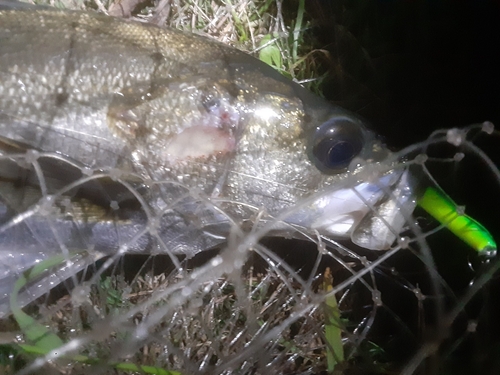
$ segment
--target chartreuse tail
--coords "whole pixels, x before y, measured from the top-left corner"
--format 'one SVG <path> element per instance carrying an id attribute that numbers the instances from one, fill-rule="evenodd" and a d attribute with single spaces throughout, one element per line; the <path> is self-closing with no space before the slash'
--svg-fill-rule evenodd
<path id="1" fill-rule="evenodd" d="M 469 216 L 460 212 L 457 205 L 443 192 L 433 187 L 428 187 L 425 191 L 421 198 L 418 199 L 417 204 L 421 207 L 439 222 L 480 254 L 488 257 L 492 257 L 496 255 L 497 247 L 496 243 L 489 231 L 477 221 Z"/>

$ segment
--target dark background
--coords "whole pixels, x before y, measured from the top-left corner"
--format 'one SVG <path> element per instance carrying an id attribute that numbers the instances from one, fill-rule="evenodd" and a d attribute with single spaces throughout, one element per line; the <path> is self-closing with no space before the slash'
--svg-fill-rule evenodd
<path id="1" fill-rule="evenodd" d="M 306 2 L 307 10 L 313 18 L 314 33 L 322 47 L 329 51 L 331 58 L 331 73 L 323 88 L 326 97 L 362 114 L 371 121 L 376 129 L 387 138 L 389 144 L 400 147 L 426 138 L 432 130 L 445 127 L 462 126 L 487 120 L 500 124 L 500 53 L 500 2 L 488 0 L 314 0 Z"/>
<path id="2" fill-rule="evenodd" d="M 327 50 L 330 57 L 323 62 L 326 75 L 322 85 L 323 94 L 327 99 L 364 116 L 392 148 L 396 150 L 427 138 L 434 130 L 465 126 L 489 120 L 500 127 L 500 2 L 491 0 L 306 0 L 306 11 L 312 19 L 311 34 L 319 48 Z M 422 373 L 437 373 L 500 374 L 500 283 L 497 275 L 493 275 L 490 282 L 464 310 L 450 333 L 450 338 L 432 364 L 422 367 Z M 468 155 L 464 161 L 446 168 L 434 170 L 440 186 L 460 205 L 466 205 L 467 213 L 486 226 L 500 243 L 500 184 L 479 159 Z M 474 253 L 451 234 L 442 231 L 429 240 L 439 272 L 450 289 L 450 293 L 459 297 L 467 291 L 469 282 L 487 268 Z M 423 330 L 416 321 L 414 296 L 407 299 L 382 278 L 380 286 L 385 303 L 396 311 L 411 329 Z M 373 329 L 374 337 L 393 337 L 385 342 L 388 358 L 396 361 L 405 359 L 415 349 L 393 339 L 396 331 L 391 329 L 391 319 L 381 314 Z M 475 141 L 499 167 L 500 163 L 500 138 L 482 136 Z M 404 255 L 392 262 L 409 282 L 419 283 L 417 265 Z M 465 334 L 467 322 L 478 321 L 477 333 Z M 444 145 L 433 151 L 437 156 L 454 154 Z M 432 322 L 422 334 L 422 341 L 433 335 Z M 298 1 L 285 2 L 290 13 L 297 9 Z M 423 273 L 419 285 L 426 285 Z"/>

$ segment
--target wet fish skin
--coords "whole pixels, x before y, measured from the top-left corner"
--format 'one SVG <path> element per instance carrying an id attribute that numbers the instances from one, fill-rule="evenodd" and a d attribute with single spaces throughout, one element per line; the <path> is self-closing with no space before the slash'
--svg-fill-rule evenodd
<path id="1" fill-rule="evenodd" d="M 360 143 L 358 158 L 373 161 L 381 160 L 388 153 L 360 118 L 315 96 L 262 62 L 242 52 L 206 38 L 170 29 L 161 29 L 152 25 L 129 22 L 94 13 L 36 8 L 2 10 L 0 1 L 0 267 L 0 278 L 7 289 L 15 278 L 16 256 L 24 267 L 67 248 L 71 250 L 93 250 L 102 255 L 116 253 L 125 243 L 128 251 L 155 253 L 161 252 L 194 254 L 223 242 L 231 221 L 242 222 L 263 208 L 273 217 L 318 192 L 342 186 L 351 188 L 357 178 L 343 168 L 329 170 L 319 167 L 311 155 L 318 130 L 330 132 L 330 125 L 339 125 L 340 137 Z M 363 185 L 364 193 L 347 191 L 353 200 L 325 195 L 320 201 L 310 201 L 290 223 L 317 230 L 331 236 L 349 236 L 356 224 L 369 210 L 360 194 L 374 206 L 385 194 L 375 181 Z M 58 195 L 51 208 L 59 214 L 49 216 L 36 200 L 17 204 L 15 187 L 23 183 L 34 189 L 43 189 L 40 177 L 31 167 L 21 165 L 25 158 L 34 159 L 42 167 L 48 196 Z M 128 210 L 129 198 L 122 200 L 109 196 L 110 187 L 126 183 L 142 197 L 140 210 Z M 90 220 L 88 213 L 98 206 L 107 210 L 114 204 L 120 208 L 112 219 Z M 65 185 L 101 173 L 106 175 L 59 196 L 59 192 Z M 331 232 L 337 208 L 342 222 L 341 229 Z M 384 187 L 397 183 L 398 177 L 385 176 Z M 82 215 L 82 196 L 87 202 L 87 215 Z M 1 297 L 9 294 L 0 289 L 0 307 L 4 304 Z M 30 208 L 33 215 L 20 218 Z M 385 239 L 382 246 L 389 246 L 392 241 Z M 134 241 L 130 239 L 141 232 L 141 237 Z M 152 218 L 157 228 L 152 230 Z"/>
<path id="2" fill-rule="evenodd" d="M 116 168 L 122 171 L 129 171 L 154 180 L 182 178 L 183 183 L 210 193 L 218 185 L 228 190 L 216 193 L 231 199 L 269 208 L 271 212 L 276 212 L 310 194 L 343 178 L 342 174 L 327 175 L 316 169 L 309 159 L 308 138 L 317 127 L 328 120 L 346 121 L 362 133 L 364 145 L 360 158 L 369 158 L 381 147 L 357 117 L 316 97 L 298 85 L 286 79 L 272 68 L 242 52 L 205 38 L 169 29 L 119 20 L 92 13 L 48 10 L 0 11 L 0 107 L 0 135 L 39 150 L 60 152 L 94 169 Z M 189 162 L 165 162 L 176 158 L 166 152 L 182 132 L 200 126 L 213 132 L 207 136 L 196 130 L 191 133 L 204 139 L 223 138 L 218 148 L 209 151 L 201 158 L 188 158 Z M 287 203 L 278 203 L 277 196 Z"/>

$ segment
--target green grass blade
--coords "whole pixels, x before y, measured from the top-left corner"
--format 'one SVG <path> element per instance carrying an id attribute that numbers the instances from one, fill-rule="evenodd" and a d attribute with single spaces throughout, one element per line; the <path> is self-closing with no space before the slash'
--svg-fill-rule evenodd
<path id="1" fill-rule="evenodd" d="M 20 290 L 43 273 L 52 268 L 60 265 L 66 260 L 65 256 L 61 254 L 40 262 L 28 270 L 24 272 L 20 278 L 16 281 L 13 292 L 11 293 L 10 300 L 11 309 L 14 317 L 29 344 L 20 344 L 19 346 L 24 353 L 39 356 L 43 356 L 63 346 L 64 344 L 63 340 L 45 326 L 39 323 L 34 319 L 22 311 L 17 301 Z M 114 369 L 130 372 L 138 372 L 146 374 L 159 375 L 183 375 L 178 371 L 170 371 L 154 366 L 141 366 L 131 363 L 123 363 L 110 364 Z M 75 361 L 88 364 L 99 363 L 99 361 L 86 356 L 79 355 L 75 355 L 70 358 Z"/>
<path id="2" fill-rule="evenodd" d="M 16 282 L 13 290 L 10 296 L 10 304 L 13 316 L 29 343 L 33 344 L 41 354 L 46 354 L 55 349 L 63 345 L 63 341 L 43 325 L 39 324 L 35 319 L 23 312 L 18 303 L 18 296 L 21 289 L 34 279 L 47 270 L 62 263 L 66 260 L 62 254 L 43 261 L 23 273 L 21 277 Z"/>
<path id="3" fill-rule="evenodd" d="M 326 350 L 327 356 L 328 373 L 333 373 L 338 364 L 344 361 L 344 350 L 342 342 L 342 328 L 340 322 L 340 312 L 335 295 L 331 292 L 333 289 L 333 277 L 329 267 L 327 267 L 324 274 L 323 289 L 328 295 L 325 299 L 324 307 L 325 315 L 325 334 L 327 346 Z"/>

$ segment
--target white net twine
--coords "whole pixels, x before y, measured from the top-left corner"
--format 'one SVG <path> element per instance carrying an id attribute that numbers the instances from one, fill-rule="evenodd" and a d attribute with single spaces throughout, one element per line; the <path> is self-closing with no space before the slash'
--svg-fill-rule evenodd
<path id="1" fill-rule="evenodd" d="M 468 320 L 465 307 L 489 282 L 499 261 L 475 262 L 475 271 L 469 269 L 470 287 L 458 290 L 436 269 L 435 254 L 447 258 L 459 257 L 453 247 L 434 249 L 427 242 L 446 228 L 414 216 L 408 217 L 404 233 L 388 251 L 376 252 L 365 250 L 302 230 L 303 241 L 266 239 L 275 224 L 273 220 L 263 221 L 267 213 L 258 210 L 252 218 L 253 228 L 234 223 L 226 240 L 215 250 L 203 252 L 194 257 L 174 255 L 158 234 L 160 219 L 144 198 L 143 185 L 127 182 L 129 176 L 112 171 L 91 172 L 83 169 L 68 186 L 53 186 L 43 169 L 53 162 L 76 168 L 72 161 L 57 154 L 30 152 L 22 154 L 0 154 L 2 166 L 39 181 L 40 192 L 31 191 L 29 185 L 15 187 L 23 190 L 22 199 L 27 208 L 0 226 L 2 232 L 7 233 L 35 218 L 43 218 L 41 246 L 52 246 L 54 256 L 62 255 L 63 261 L 29 283 L 31 289 L 19 291 L 18 301 L 22 305 L 41 289 L 40 297 L 26 309 L 36 322 L 61 338 L 62 345 L 35 359 L 28 356 L 6 368 L 21 374 L 34 372 L 114 373 L 119 363 L 131 363 L 183 373 L 319 373 L 328 367 L 327 355 L 334 352 L 325 326 L 340 328 L 344 360 L 337 369 L 368 371 L 399 367 L 410 374 L 428 358 L 454 346 L 448 338 L 455 321 L 464 319 L 470 324 L 453 339 L 462 340 L 475 326 L 474 320 Z M 74 205 L 69 197 L 91 182 L 96 182 L 114 215 L 115 225 L 126 228 L 119 238 L 109 237 L 120 244 L 107 254 L 102 244 L 85 243 L 83 232 L 79 250 L 69 234 L 79 230 L 77 218 L 69 228 L 62 227 L 59 218 L 77 217 L 85 207 Z M 418 155 L 410 163 L 419 167 L 430 178 L 429 170 L 435 164 L 455 168 L 469 158 L 484 166 L 498 185 L 498 170 L 470 139 L 472 134 L 477 138 L 482 125 L 476 125 L 460 132 L 459 154 L 454 147 L 449 157 L 433 157 L 433 150 L 449 147 L 451 132 L 438 132 L 426 141 L 403 150 L 401 155 Z M 154 254 L 132 255 L 137 244 L 155 240 Z M 1 265 L 2 274 L 17 279 L 23 275 L 6 263 Z M 132 228 L 127 226 L 128 209 L 143 213 Z M 200 204 L 214 205 L 209 198 L 184 186 L 186 192 L 195 194 Z M 17 333 L 13 318 L 3 320 L 3 331 Z M 85 361 L 70 360 L 78 354 L 86 357 Z M 332 298 L 335 294 L 339 309 L 332 308 Z M 25 340 L 21 329 L 16 339 L 21 343 Z M 46 283 L 57 288 L 46 294 Z M 89 220 L 103 218 L 95 211 Z M 3 198 L 10 196 L 5 187 Z M 128 197 L 118 203 L 118 197 Z M 1 307 L 9 305 L 4 299 Z"/>
<path id="2" fill-rule="evenodd" d="M 0 373 L 19 374 L 293 374 L 439 373 L 442 364 L 453 364 L 464 352 L 481 358 L 482 343 L 470 343 L 478 333 L 497 323 L 487 310 L 495 303 L 490 294 L 500 262 L 489 254 L 480 255 L 419 208 L 412 213 L 400 206 L 406 223 L 389 250 L 371 251 L 342 240 L 319 235 L 315 230 L 286 224 L 286 219 L 300 212 L 306 201 L 273 216 L 261 207 L 247 207 L 249 214 L 244 222 L 235 221 L 224 210 L 224 197 L 216 197 L 175 180 L 154 181 L 118 168 L 93 170 L 56 151 L 20 150 L 15 144 L 0 150 L 0 333 Z M 400 170 L 411 168 L 431 186 L 442 189 L 467 208 L 465 212 L 482 222 L 494 235 L 498 235 L 497 197 L 500 180 L 497 157 L 498 133 L 489 122 L 461 129 L 441 130 L 393 155 L 383 166 Z M 230 14 L 243 21 L 269 27 L 270 34 L 280 36 L 285 30 L 281 14 L 259 20 L 244 16 L 245 9 L 256 9 L 251 2 L 160 2 L 157 22 L 162 24 L 174 8 L 178 14 L 173 26 L 197 26 L 233 45 L 239 34 Z M 340 185 L 317 192 L 316 198 L 340 189 L 353 189 L 360 176 L 351 176 Z M 288 225 L 290 238 L 277 238 L 279 224 Z M 37 252 L 41 253 L 38 269 L 25 270 Z M 224 228 L 212 224 L 214 213 L 227 218 Z M 176 238 L 165 237 L 166 225 L 175 227 Z M 181 221 L 170 221 L 171 212 L 185 212 Z M 474 193 L 464 185 L 474 179 Z M 95 3 L 93 8 L 106 9 L 108 4 Z M 258 49 L 252 34 L 247 43 Z M 483 206 L 490 205 L 492 215 L 474 216 L 490 211 Z M 11 314 L 19 306 L 26 314 Z"/>

